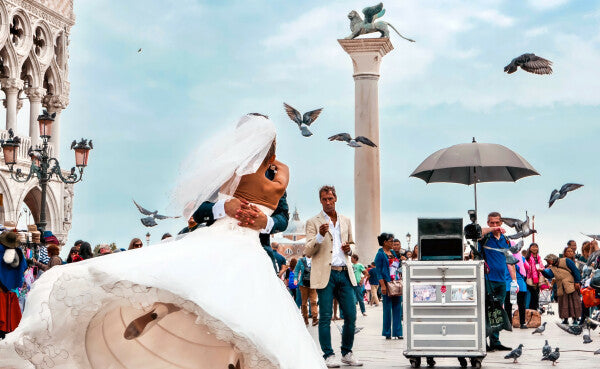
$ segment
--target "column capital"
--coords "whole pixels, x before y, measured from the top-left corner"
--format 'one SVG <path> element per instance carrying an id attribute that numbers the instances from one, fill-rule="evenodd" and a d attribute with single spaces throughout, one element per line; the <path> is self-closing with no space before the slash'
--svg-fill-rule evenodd
<path id="1" fill-rule="evenodd" d="M 338 42 L 342 47 L 350 56 L 353 62 L 354 73 L 354 77 L 369 75 L 375 77 L 379 77 L 379 71 L 381 60 L 387 53 L 393 50 L 393 46 L 389 38 L 384 38 L 345 39 L 339 39 Z"/>
<path id="2" fill-rule="evenodd" d="M 42 88 L 37 88 L 31 87 L 24 90 L 24 91 L 26 95 L 31 102 L 41 102 L 42 98 L 44 97 L 46 93 L 46 89 Z"/>
<path id="3" fill-rule="evenodd" d="M 59 112 L 66 108 L 69 102 L 68 97 L 63 96 L 45 95 L 42 100 L 42 105 L 51 113 L 55 112 Z"/>
<path id="4" fill-rule="evenodd" d="M 24 83 L 21 79 L 11 78 L 3 78 L 5 79 L 0 79 L 0 87 L 3 91 L 8 92 L 17 92 L 23 88 L 24 84 Z"/>

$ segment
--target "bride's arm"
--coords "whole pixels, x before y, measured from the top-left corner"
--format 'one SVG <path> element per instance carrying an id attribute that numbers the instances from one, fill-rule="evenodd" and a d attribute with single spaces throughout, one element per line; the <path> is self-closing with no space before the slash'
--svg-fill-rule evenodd
<path id="1" fill-rule="evenodd" d="M 289 167 L 281 162 L 276 160 L 272 163 L 276 168 L 276 173 L 272 182 L 277 192 L 283 194 L 285 191 L 289 182 Z"/>

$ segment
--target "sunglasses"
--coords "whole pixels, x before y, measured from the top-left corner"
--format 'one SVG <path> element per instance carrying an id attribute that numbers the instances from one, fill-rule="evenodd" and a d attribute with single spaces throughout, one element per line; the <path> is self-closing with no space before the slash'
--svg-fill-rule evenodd
<path id="1" fill-rule="evenodd" d="M 76 251 L 72 251 L 71 254 L 78 254 L 78 252 Z"/>
<path id="2" fill-rule="evenodd" d="M 140 244 L 137 243 L 133 245 L 134 247 L 138 248 L 143 246 L 143 244 L 139 243 Z"/>

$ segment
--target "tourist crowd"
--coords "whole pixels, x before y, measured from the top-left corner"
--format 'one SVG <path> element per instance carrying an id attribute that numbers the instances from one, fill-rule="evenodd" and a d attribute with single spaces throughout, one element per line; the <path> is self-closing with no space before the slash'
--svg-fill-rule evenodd
<path id="1" fill-rule="evenodd" d="M 268 253 L 273 261 L 275 272 L 288 290 L 306 326 L 319 326 L 319 338 L 327 364 L 332 367 L 336 365 L 328 331 L 331 320 L 344 319 L 344 326 L 342 336 L 342 363 L 359 363 L 351 353 L 354 332 L 361 329 L 355 326 L 357 308 L 366 317 L 366 306 L 382 306 L 382 336 L 386 339 L 403 339 L 402 280 L 402 263 L 407 260 L 419 260 L 418 244 L 409 249 L 402 248 L 401 242 L 390 233 L 383 233 L 374 240 L 379 246 L 375 258 L 365 265 L 353 247 L 351 234 L 342 235 L 350 229 L 349 220 L 327 208 L 326 194 L 337 200 L 334 187 L 325 186 L 319 194 L 324 210 L 316 217 L 320 221 L 314 225 L 307 223 L 307 245 L 303 257 L 287 259 L 280 253 L 280 246 L 274 242 L 268 246 Z M 567 332 L 569 326 L 583 325 L 600 303 L 600 297 L 589 285 L 589 277 L 600 265 L 600 248 L 596 240 L 584 242 L 579 251 L 575 240 L 569 240 L 562 253 L 542 256 L 540 247 L 535 241 L 514 255 L 517 263 L 507 263 L 505 253 L 489 252 L 493 249 L 508 248 L 515 243 L 503 236 L 501 215 L 494 212 L 488 215 L 488 228 L 483 228 L 483 236 L 477 249 L 486 263 L 486 291 L 502 301 L 507 315 L 514 327 L 524 329 L 538 327 L 542 312 L 553 313 L 549 304 L 555 300 L 558 304 L 558 314 Z M 0 236 L 0 256 L 4 256 L 0 268 L 0 338 L 16 328 L 25 305 L 27 293 L 33 282 L 43 273 L 54 267 L 114 253 L 141 248 L 145 245 L 140 238 L 133 238 L 126 249 L 108 245 L 98 245 L 93 249 L 89 242 L 77 240 L 64 261 L 60 257 L 60 243 L 52 233 L 47 231 L 43 233 L 38 248 L 25 248 L 14 230 L 6 229 Z M 499 331 L 489 334 L 488 351 L 512 349 L 500 343 Z M 318 248 L 326 244 L 328 234 L 332 234 L 329 257 L 322 261 Z M 192 217 L 176 237 L 191 232 L 200 227 Z M 172 237 L 167 232 L 160 242 L 169 242 Z M 511 289 L 514 285 L 517 299 L 511 298 Z M 464 260 L 475 259 L 472 251 Z M 338 216 L 337 223 L 331 220 L 331 216 Z M 322 265 L 327 265 L 328 273 L 324 273 Z M 336 246 L 340 251 L 339 256 L 334 253 Z M 341 220 L 349 222 L 340 227 Z"/>

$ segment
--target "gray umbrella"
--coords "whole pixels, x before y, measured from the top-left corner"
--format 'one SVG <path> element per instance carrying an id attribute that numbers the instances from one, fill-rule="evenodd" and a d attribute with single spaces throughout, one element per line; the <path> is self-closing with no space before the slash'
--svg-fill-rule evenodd
<path id="1" fill-rule="evenodd" d="M 413 172 L 410 176 L 419 178 L 428 183 L 444 182 L 474 185 L 475 195 L 475 209 L 477 212 L 477 198 L 476 183 L 481 182 L 515 182 L 521 178 L 539 174 L 523 157 L 502 145 L 487 143 L 477 143 L 474 137 L 472 143 L 459 144 L 437 151 L 424 160 Z"/>

